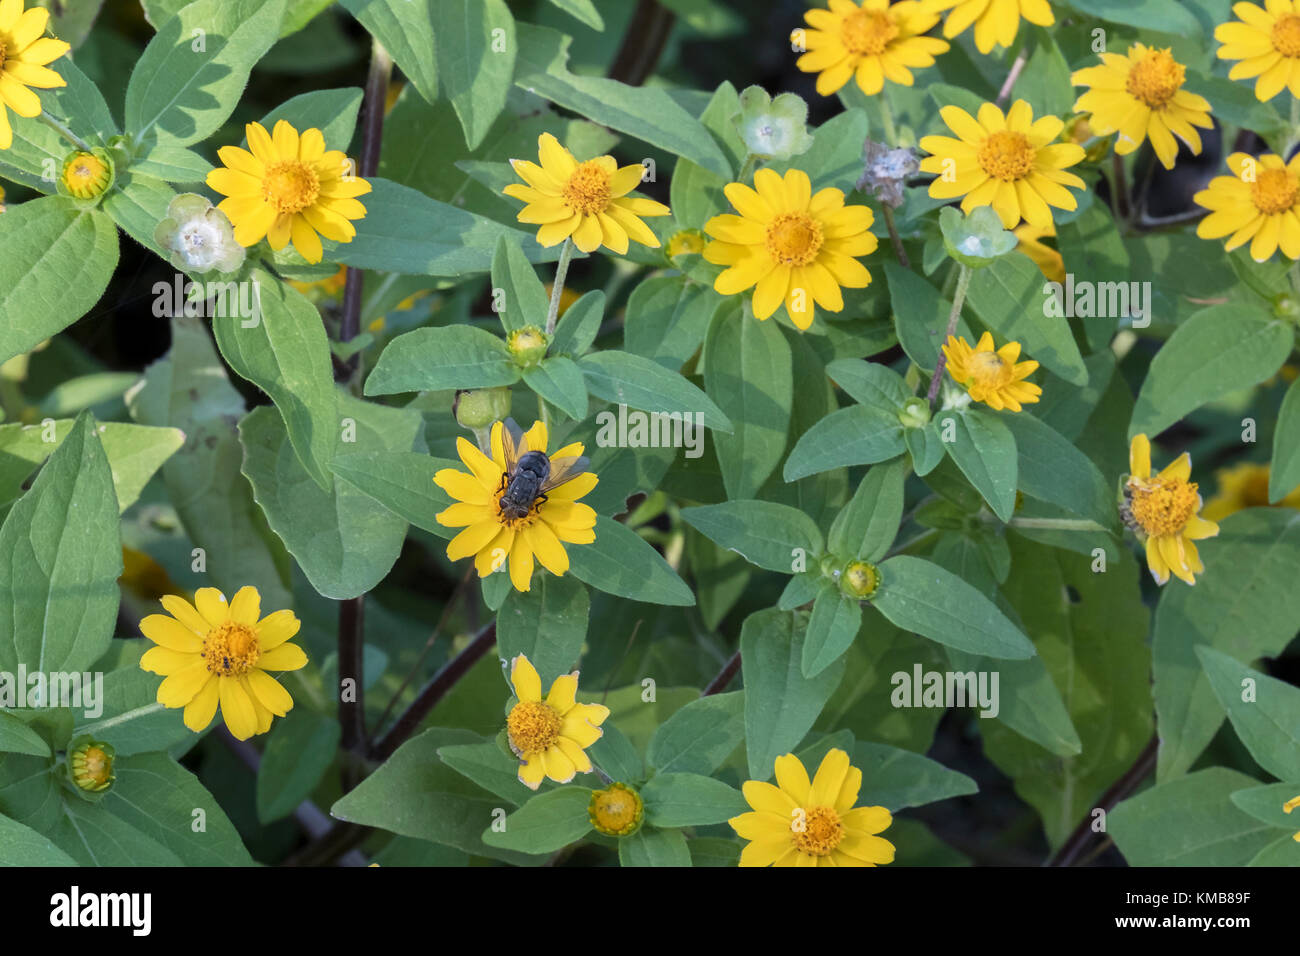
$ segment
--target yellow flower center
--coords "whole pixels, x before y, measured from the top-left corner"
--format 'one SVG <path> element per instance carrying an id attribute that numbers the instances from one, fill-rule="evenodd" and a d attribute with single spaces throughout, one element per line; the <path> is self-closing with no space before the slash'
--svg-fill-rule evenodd
<path id="1" fill-rule="evenodd" d="M 968 367 L 970 378 L 970 384 L 975 387 L 994 388 L 1005 383 L 1009 366 L 1005 360 L 994 351 L 976 351 L 971 354 Z"/>
<path id="2" fill-rule="evenodd" d="M 1274 48 L 1285 57 L 1300 57 L 1300 14 L 1288 14 L 1279 18 L 1274 24 L 1271 30 L 1271 38 Z"/>
<path id="3" fill-rule="evenodd" d="M 3 39 L 0 39 L 0 68 L 2 70 L 6 59 L 7 49 L 6 45 Z"/>
<path id="4" fill-rule="evenodd" d="M 1173 535 L 1181 531 L 1195 512 L 1199 503 L 1197 484 L 1173 478 L 1153 478 L 1145 480 L 1130 476 L 1126 486 L 1126 491 L 1129 498 L 1128 507 L 1134 522 L 1149 536 Z"/>
<path id="5" fill-rule="evenodd" d="M 873 595 L 879 584 L 879 572 L 875 566 L 866 562 L 856 561 L 849 564 L 843 573 L 842 578 L 843 589 L 847 591 L 852 597 L 861 598 L 868 598 Z"/>
<path id="6" fill-rule="evenodd" d="M 82 776 L 98 786 L 104 784 L 109 778 L 111 765 L 107 756 L 101 748 L 92 746 L 85 751 L 81 768 Z"/>
<path id="7" fill-rule="evenodd" d="M 1130 68 L 1126 83 L 1126 89 L 1133 96 L 1151 108 L 1160 108 L 1166 105 L 1182 86 L 1185 78 L 1185 68 L 1174 59 L 1169 50 L 1150 50 Z"/>
<path id="8" fill-rule="evenodd" d="M 766 247 L 773 260 L 780 265 L 803 266 L 814 261 L 823 243 L 822 227 L 807 213 L 784 213 L 775 217 L 767 228 Z"/>
<path id="9" fill-rule="evenodd" d="M 1266 215 L 1273 215 L 1285 212 L 1295 205 L 1300 188 L 1300 182 L 1285 169 L 1267 169 L 1259 172 L 1255 181 L 1251 186 L 1252 202 L 1260 212 Z"/>
<path id="10" fill-rule="evenodd" d="M 544 701 L 521 701 L 514 706 L 507 718 L 507 732 L 512 749 L 520 756 L 527 758 L 546 751 L 559 736 L 562 724 L 561 715 Z"/>
<path id="11" fill-rule="evenodd" d="M 79 152 L 74 154 L 65 162 L 62 175 L 64 185 L 70 193 L 79 198 L 89 199 L 98 196 L 109 183 L 110 175 L 108 167 L 99 157 L 87 152 Z"/>
<path id="12" fill-rule="evenodd" d="M 319 196 L 320 186 L 319 178 L 315 170 L 307 164 L 297 160 L 289 160 L 269 165 L 263 181 L 262 196 L 281 214 L 295 214 L 314 204 Z"/>
<path id="13" fill-rule="evenodd" d="M 610 176 L 594 159 L 579 164 L 569 178 L 563 189 L 563 197 L 570 208 L 584 215 L 592 215 L 604 211 L 610 202 L 611 194 Z"/>
<path id="14" fill-rule="evenodd" d="M 599 832 L 613 836 L 625 836 L 634 831 L 641 822 L 643 814 L 643 804 L 636 791 L 621 783 L 615 782 L 607 789 L 595 791 L 589 804 L 589 817 L 593 825 Z"/>
<path id="15" fill-rule="evenodd" d="M 255 666 L 260 656 L 260 649 L 256 631 L 248 625 L 232 622 L 227 622 L 209 632 L 203 646 L 203 654 L 207 668 L 211 673 L 221 676 L 239 676 L 246 673 Z"/>
<path id="16" fill-rule="evenodd" d="M 838 813 L 831 807 L 812 807 L 805 810 L 803 814 L 795 814 L 791 823 L 791 833 L 795 847 L 801 852 L 815 856 L 825 856 L 830 854 L 842 840 L 844 836 L 844 828 Z"/>
<path id="17" fill-rule="evenodd" d="M 890 17 L 882 12 L 870 12 L 863 9 L 844 17 L 841 26 L 841 42 L 850 53 L 867 56 L 879 56 L 899 34 L 899 29 Z"/>
<path id="18" fill-rule="evenodd" d="M 1008 182 L 1012 182 L 1023 178 L 1033 167 L 1036 154 L 1024 134 L 1007 130 L 993 132 L 985 141 L 978 153 L 978 161 L 985 172 L 991 177 Z"/>

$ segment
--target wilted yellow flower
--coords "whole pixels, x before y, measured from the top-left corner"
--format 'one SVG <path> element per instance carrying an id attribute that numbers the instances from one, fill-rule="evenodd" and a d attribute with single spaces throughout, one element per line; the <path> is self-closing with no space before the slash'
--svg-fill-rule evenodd
<path id="1" fill-rule="evenodd" d="M 1269 100 L 1288 87 L 1293 97 L 1300 98 L 1300 7 L 1292 0 L 1267 0 L 1264 8 L 1251 3 L 1241 2 L 1234 4 L 1232 10 L 1239 20 L 1218 25 L 1213 35 L 1222 45 L 1217 52 L 1218 59 L 1239 60 L 1230 70 L 1229 78 L 1234 80 L 1256 78 L 1255 95 L 1260 102 Z"/>
<path id="2" fill-rule="evenodd" d="M 1229 236 L 1224 250 L 1231 251 L 1250 241 L 1250 255 L 1257 262 L 1267 261 L 1279 247 L 1287 258 L 1300 260 L 1300 153 L 1287 164 L 1276 154 L 1265 154 L 1257 158 L 1238 152 L 1230 155 L 1225 162 L 1235 175 L 1214 177 L 1207 187 L 1193 195 L 1194 202 L 1212 211 L 1197 226 L 1197 236 L 1212 240 Z"/>
<path id="3" fill-rule="evenodd" d="M 1271 470 L 1269 465 L 1247 462 L 1216 471 L 1218 493 L 1205 503 L 1202 513 L 1204 518 L 1217 522 L 1231 514 L 1247 508 L 1270 506 L 1269 487 Z M 1300 486 L 1291 491 L 1277 503 L 1278 507 L 1300 508 Z"/>
<path id="4" fill-rule="evenodd" d="M 313 127 L 300 134 L 288 121 L 279 120 L 270 134 L 259 122 L 246 125 L 246 134 L 251 152 L 235 146 L 225 146 L 217 151 L 223 165 L 208 174 L 206 184 L 227 197 L 217 205 L 234 224 L 236 241 L 248 248 L 267 238 L 272 250 L 282 250 L 290 241 L 308 263 L 319 263 L 324 256 L 320 236 L 342 243 L 351 242 L 357 232 L 351 221 L 365 218 L 366 208 L 356 197 L 372 192 L 369 182 L 354 175 L 353 166 L 342 151 L 327 150 L 322 132 Z"/>
<path id="5" fill-rule="evenodd" d="M 510 680 L 518 701 L 507 715 L 507 736 L 511 749 L 521 760 L 517 779 L 535 791 L 545 777 L 560 784 L 571 782 L 577 772 L 587 773 L 593 769 L 585 750 L 603 736 L 600 726 L 609 715 L 609 709 L 601 704 L 577 704 L 578 672 L 560 676 L 554 681 L 546 698 L 542 699 L 540 675 L 526 656 L 521 654 L 512 659 Z"/>
<path id="6" fill-rule="evenodd" d="M 853 78 L 864 93 L 874 95 L 881 92 L 885 80 L 908 86 L 913 85 L 912 69 L 932 66 L 935 57 L 949 50 L 949 44 L 943 40 L 923 35 L 938 22 L 938 15 L 923 8 L 922 3 L 911 0 L 890 4 L 889 0 L 829 0 L 829 9 L 815 8 L 805 12 L 804 17 L 810 28 L 798 30 L 792 39 L 801 38 L 806 51 L 795 63 L 802 72 L 817 73 L 816 90 L 823 96 L 831 96 Z"/>
<path id="7" fill-rule="evenodd" d="M 37 7 L 24 10 L 23 0 L 0 0 L 0 149 L 11 148 L 13 135 L 6 107 L 22 118 L 38 117 L 42 111 L 41 101 L 33 89 L 50 89 L 66 86 L 66 80 L 46 66 L 70 50 L 69 43 L 44 36 L 50 16 L 48 9 Z"/>
<path id="8" fill-rule="evenodd" d="M 492 426 L 490 458 L 464 438 L 457 438 L 458 453 L 471 473 L 448 468 L 437 471 L 433 480 L 456 501 L 435 517 L 445 527 L 464 527 L 449 543 L 446 554 L 453 561 L 472 556 L 481 579 L 507 565 L 513 586 L 519 591 L 529 591 L 535 559 L 549 572 L 562 576 L 570 566 L 564 543 L 585 544 L 595 540 L 596 511 L 577 500 L 593 490 L 599 479 L 587 470 L 581 442 L 567 445 L 550 456 L 550 481 L 539 486 L 540 492 L 520 515 L 521 508 L 503 507 L 502 501 L 521 457 L 530 452 L 546 453 L 548 439 L 547 426 L 539 421 L 518 437 L 499 420 Z"/>
<path id="9" fill-rule="evenodd" d="M 792 753 L 775 759 L 776 785 L 754 780 L 743 783 L 743 795 L 752 809 L 727 821 L 742 839 L 750 841 L 743 850 L 738 864 L 743 867 L 786 866 L 836 866 L 861 867 L 892 863 L 895 855 L 894 845 L 878 835 L 890 826 L 893 817 L 884 806 L 855 807 L 862 782 L 862 771 L 851 766 L 847 752 L 834 748 L 825 755 L 811 783 L 803 763 Z"/>
<path id="10" fill-rule="evenodd" d="M 753 189 L 739 182 L 726 185 L 723 191 L 740 215 L 722 214 L 705 223 L 705 231 L 713 240 L 704 249 L 704 258 L 710 263 L 728 266 L 714 281 L 715 290 L 724 295 L 736 295 L 754 286 L 753 311 L 758 320 L 769 318 L 784 302 L 789 319 L 802 331 L 810 327 L 815 316 L 814 303 L 832 312 L 843 311 L 841 288 L 865 288 L 871 281 L 871 273 L 854 258 L 874 252 L 879 242 L 870 230 L 874 217 L 869 207 L 845 204 L 842 190 L 828 187 L 813 194 L 807 173 L 791 168 L 783 177 L 766 167 L 755 172 Z"/>
<path id="11" fill-rule="evenodd" d="M 1074 143 L 1054 142 L 1063 130 L 1063 121 L 1052 115 L 1034 121 L 1031 105 L 1019 99 L 1005 115 L 994 103 L 983 103 L 976 118 L 957 106 L 942 107 L 941 117 L 957 138 L 934 135 L 921 138 L 920 147 L 932 154 L 921 161 L 920 170 L 938 174 L 929 189 L 929 196 L 942 200 L 963 197 L 961 207 L 965 213 L 979 206 L 990 206 L 997 212 L 1005 229 L 1012 229 L 1021 219 L 1043 230 L 1053 224 L 1051 206 L 1068 210 L 1078 208 L 1076 199 L 1065 186 L 1083 190 L 1084 180 L 1064 169 L 1084 159 L 1084 148 Z"/>
<path id="12" fill-rule="evenodd" d="M 539 136 L 539 164 L 515 159 L 510 160 L 514 170 L 527 184 L 514 183 L 505 187 L 504 194 L 528 203 L 517 215 L 518 222 L 540 225 L 536 239 L 543 247 L 551 247 L 571 237 L 579 250 L 590 253 L 603 246 L 620 255 L 627 252 L 629 239 L 650 247 L 659 247 L 659 240 L 640 218 L 668 215 L 670 208 L 653 200 L 629 195 L 642 181 L 645 169 L 639 164 L 619 168 L 612 156 L 606 155 L 579 163 L 570 152 L 549 132 Z"/>
<path id="13" fill-rule="evenodd" d="M 278 611 L 260 619 L 260 594 L 255 587 L 245 586 L 228 605 L 224 595 L 213 587 L 198 589 L 194 605 L 176 595 L 162 597 L 161 603 L 170 616 L 153 614 L 140 621 L 140 631 L 158 646 L 146 651 L 140 661 L 141 669 L 165 676 L 157 691 L 157 701 L 170 709 L 184 707 L 184 724 L 196 733 L 205 729 L 220 706 L 227 728 L 240 741 L 269 730 L 274 716 L 284 716 L 294 705 L 289 692 L 267 672 L 298 670 L 308 663 L 303 649 L 289 642 L 301 625 L 291 609 Z"/>
<path id="14" fill-rule="evenodd" d="M 1204 97 L 1184 90 L 1185 67 L 1174 59 L 1169 49 L 1159 50 L 1135 42 L 1126 54 L 1101 53 L 1102 65 L 1075 71 L 1071 77 L 1073 84 L 1092 87 L 1078 98 L 1073 108 L 1090 112 L 1093 132 L 1103 136 L 1119 131 L 1114 151 L 1120 155 L 1132 154 L 1148 137 L 1159 160 L 1166 169 L 1172 169 L 1178 152 L 1175 136 L 1184 141 L 1195 155 L 1201 153 L 1202 143 L 1196 127 L 1211 129 L 1210 103 Z"/>
<path id="15" fill-rule="evenodd" d="M 949 375 L 968 392 L 973 400 L 984 402 L 995 410 L 1006 408 L 1016 412 L 1022 411 L 1022 404 L 1039 402 L 1041 387 L 1024 380 L 1039 367 L 1038 361 L 1017 362 L 1021 349 L 1019 342 L 1012 341 L 995 351 L 993 336 L 986 331 L 973 349 L 962 337 L 949 337 L 942 350 L 947 359 L 946 366 Z"/>
<path id="16" fill-rule="evenodd" d="M 1144 433 L 1132 438 L 1130 450 L 1130 473 L 1126 480 L 1121 515 L 1126 523 L 1145 543 L 1148 566 L 1157 584 L 1164 585 L 1172 574 L 1189 584 L 1195 585 L 1195 575 L 1205 570 L 1193 541 L 1216 536 L 1219 530 L 1217 524 L 1198 516 L 1202 503 L 1196 484 L 1189 481 L 1191 470 L 1190 456 L 1185 452 L 1156 476 L 1151 474 L 1150 441 Z"/>
<path id="17" fill-rule="evenodd" d="M 1048 0 L 923 0 L 923 5 L 928 12 L 949 11 L 943 31 L 945 37 L 955 37 L 974 24 L 974 36 L 977 49 L 982 53 L 990 53 L 995 45 L 1010 47 L 1015 40 L 1021 18 L 1040 26 L 1050 26 L 1056 23 Z"/>

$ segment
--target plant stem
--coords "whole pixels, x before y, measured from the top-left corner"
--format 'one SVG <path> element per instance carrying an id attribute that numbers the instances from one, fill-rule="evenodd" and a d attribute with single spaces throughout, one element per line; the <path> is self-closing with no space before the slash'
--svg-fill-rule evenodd
<path id="1" fill-rule="evenodd" d="M 421 690 L 415 699 L 398 718 L 391 729 L 379 739 L 371 749 L 371 758 L 384 761 L 403 743 L 407 740 L 435 706 L 465 673 L 494 645 L 496 638 L 496 626 L 494 622 L 482 629 L 460 653 L 446 663 Z"/>
<path id="2" fill-rule="evenodd" d="M 342 746 L 349 751 L 358 751 L 365 739 L 364 715 L 363 656 L 364 600 L 362 596 L 340 602 L 338 624 L 338 669 L 340 690 L 347 679 L 353 681 L 350 701 L 343 694 L 339 695 L 338 715 L 342 733 L 341 740 Z"/>
<path id="3" fill-rule="evenodd" d="M 721 670 L 702 691 L 701 696 L 710 696 L 722 692 L 735 677 L 741 666 L 741 653 L 738 649 L 726 663 Z"/>
<path id="4" fill-rule="evenodd" d="M 377 40 L 372 43 L 372 56 L 364 96 L 363 138 L 357 174 L 364 179 L 374 177 L 378 169 L 387 96 L 393 65 L 392 57 Z M 339 334 L 340 341 L 349 342 L 359 334 L 362 305 L 364 270 L 348 267 L 346 275 Z M 355 377 L 359 363 L 359 354 L 355 353 L 344 361 L 336 361 L 336 380 L 347 383 Z"/>
<path id="5" fill-rule="evenodd" d="M 1156 766 L 1159 746 L 1159 735 L 1154 733 L 1148 744 L 1130 767 L 1102 796 L 1095 806 L 1108 813 L 1120 802 L 1134 792 Z M 1092 810 L 1090 810 L 1046 865 L 1053 866 L 1071 866 L 1093 837 L 1092 825 L 1093 821 Z"/>
<path id="6" fill-rule="evenodd" d="M 1129 217 L 1128 192 L 1127 181 L 1124 169 L 1123 158 L 1116 153 L 1112 153 L 1112 165 L 1111 190 L 1112 210 L 1117 222 L 1127 222 Z"/>
<path id="7" fill-rule="evenodd" d="M 652 74 L 663 52 L 675 21 L 675 13 L 653 0 L 640 0 L 630 20 L 619 49 L 608 71 L 608 76 L 632 86 L 639 86 Z"/>
<path id="8" fill-rule="evenodd" d="M 1009 97 L 1016 82 L 1028 59 L 1026 50 L 1022 48 L 1012 65 L 1007 77 L 997 95 L 995 105 L 1001 107 Z"/>
<path id="9" fill-rule="evenodd" d="M 1013 517 L 1008 524 L 1013 527 L 1050 530 L 1087 531 L 1108 531 L 1105 527 L 1095 522 L 1085 519 L 1028 518 L 1024 517 Z"/>
<path id="10" fill-rule="evenodd" d="M 881 205 L 885 221 L 896 257 L 904 268 L 910 269 L 910 262 L 905 251 L 899 234 L 896 227 L 893 209 L 887 201 L 882 200 Z"/>
<path id="11" fill-rule="evenodd" d="M 574 247 L 572 237 L 565 239 L 556 267 L 556 272 L 551 295 L 546 322 L 545 332 L 548 338 L 554 335 L 555 330 L 558 320 L 560 303 Z"/>
<path id="12" fill-rule="evenodd" d="M 957 283 L 944 341 L 955 335 L 962 307 L 973 269 L 960 262 Z M 927 394 L 927 401 L 933 407 L 939 391 L 939 387 L 946 364 L 946 356 L 940 348 L 936 365 Z"/>
<path id="13" fill-rule="evenodd" d="M 43 123 L 53 129 L 80 150 L 89 152 L 92 148 L 88 143 L 79 137 L 67 126 L 47 112 L 43 110 L 38 117 Z"/>

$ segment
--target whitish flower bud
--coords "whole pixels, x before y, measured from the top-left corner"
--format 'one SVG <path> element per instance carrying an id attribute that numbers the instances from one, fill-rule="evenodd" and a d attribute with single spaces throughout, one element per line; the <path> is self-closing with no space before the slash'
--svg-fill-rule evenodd
<path id="1" fill-rule="evenodd" d="M 167 215 L 156 228 L 154 237 L 157 244 L 168 253 L 171 264 L 181 271 L 196 273 L 212 272 L 233 273 L 243 264 L 246 254 L 244 247 L 235 241 L 233 228 L 228 217 L 202 196 L 191 193 L 177 195 L 169 205 Z"/>
<path id="2" fill-rule="evenodd" d="M 806 127 L 808 109 L 806 103 L 794 93 L 783 93 L 772 99 L 761 87 L 751 86 L 742 92 L 739 97 L 741 112 L 732 118 L 749 154 L 765 158 L 785 160 L 804 153 L 811 147 L 813 140 Z"/>

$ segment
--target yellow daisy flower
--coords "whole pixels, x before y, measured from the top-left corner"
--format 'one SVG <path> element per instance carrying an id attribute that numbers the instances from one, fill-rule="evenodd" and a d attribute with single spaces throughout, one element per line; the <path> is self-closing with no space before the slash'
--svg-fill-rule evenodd
<path id="1" fill-rule="evenodd" d="M 71 46 L 66 42 L 44 36 L 50 15 L 47 9 L 36 7 L 24 10 L 24 0 L 0 0 L 0 149 L 9 149 L 12 144 L 12 130 L 6 108 L 11 109 L 20 117 L 33 118 L 41 114 L 42 108 L 39 97 L 33 90 L 63 87 L 67 82 L 47 65 L 67 53 Z"/>
<path id="2" fill-rule="evenodd" d="M 1078 203 L 1066 187 L 1084 189 L 1084 181 L 1064 169 L 1083 160 L 1085 153 L 1079 144 L 1054 142 L 1065 127 L 1061 119 L 1049 115 L 1034 121 L 1030 104 L 1019 99 L 1005 115 L 994 103 L 983 103 L 976 118 L 957 106 L 942 107 L 940 116 L 958 138 L 934 135 L 921 138 L 920 147 L 933 155 L 921 159 L 920 170 L 938 174 L 930 186 L 929 196 L 940 199 L 963 197 L 961 207 L 964 212 L 980 206 L 990 206 L 997 212 L 1005 228 L 1011 229 L 1022 219 L 1043 230 L 1053 223 L 1050 206 L 1073 211 Z"/>
<path id="3" fill-rule="evenodd" d="M 1206 188 L 1193 195 L 1194 202 L 1212 211 L 1197 226 L 1197 235 L 1208 240 L 1230 236 L 1224 249 L 1230 252 L 1250 240 L 1250 255 L 1257 262 L 1267 261 L 1280 246 L 1284 255 L 1293 260 L 1300 259 L 1300 153 L 1287 164 L 1276 154 L 1265 154 L 1257 159 L 1244 153 L 1232 153 L 1225 162 L 1235 175 L 1214 177 Z"/>
<path id="4" fill-rule="evenodd" d="M 1046 278 L 1052 281 L 1064 283 L 1066 275 L 1062 256 L 1058 250 L 1044 243 L 1042 239 L 1056 236 L 1053 224 L 1044 229 L 1024 223 L 1012 230 L 1018 241 L 1017 250 L 1025 254 L 1035 263 Z"/>
<path id="5" fill-rule="evenodd" d="M 1047 0 L 925 0 L 924 5 L 928 12 L 949 11 L 943 30 L 944 36 L 950 39 L 958 35 L 974 24 L 974 36 L 977 49 L 984 54 L 990 53 L 996 44 L 1009 48 L 1015 40 L 1021 18 L 1040 26 L 1052 26 L 1055 22 L 1053 13 Z"/>
<path id="6" fill-rule="evenodd" d="M 1201 153 L 1202 143 L 1195 127 L 1211 129 L 1210 102 L 1203 97 L 1184 90 L 1185 67 L 1174 59 L 1169 49 L 1154 49 L 1135 42 L 1126 54 L 1101 53 L 1102 65 L 1076 71 L 1070 76 L 1073 84 L 1091 87 L 1074 105 L 1074 110 L 1090 112 L 1092 130 L 1097 135 L 1104 136 L 1119 131 L 1114 151 L 1120 155 L 1132 154 L 1148 137 L 1159 160 L 1166 169 L 1173 169 L 1178 150 L 1175 135 L 1186 143 L 1193 154 Z"/>
<path id="7" fill-rule="evenodd" d="M 165 676 L 157 691 L 157 701 L 168 708 L 184 708 L 184 724 L 197 733 L 207 728 L 219 706 L 227 727 L 234 737 L 241 740 L 269 731 L 274 716 L 283 716 L 294 706 L 289 692 L 266 672 L 300 670 L 308 661 L 302 649 L 288 641 L 298 633 L 300 622 L 291 610 L 280 610 L 260 619 L 260 594 L 255 587 L 245 586 L 227 603 L 224 594 L 212 587 L 197 590 L 194 605 L 174 594 L 160 599 L 168 615 L 148 615 L 139 624 L 142 634 L 159 646 L 147 650 L 140 660 L 141 669 Z"/>
<path id="8" fill-rule="evenodd" d="M 1031 360 L 1017 363 L 1021 348 L 1018 342 L 1012 341 L 995 351 L 993 336 L 986 331 L 973 349 L 962 337 L 949 337 L 942 347 L 949 375 L 968 392 L 973 400 L 983 402 L 995 410 L 1008 409 L 1015 412 L 1022 412 L 1022 404 L 1037 403 L 1042 392 L 1041 387 L 1024 380 L 1039 367 L 1039 362 Z"/>
<path id="9" fill-rule="evenodd" d="M 301 134 L 289 123 L 280 119 L 270 134 L 259 122 L 246 125 L 246 136 L 252 153 L 234 145 L 220 148 L 217 154 L 224 165 L 207 174 L 207 185 L 227 198 L 217 205 L 233 223 L 235 240 L 248 248 L 267 238 L 272 250 L 282 250 L 290 241 L 308 263 L 318 263 L 324 258 L 320 236 L 342 243 L 351 242 L 357 233 L 351 221 L 366 217 L 366 207 L 356 198 L 372 191 L 369 182 L 354 175 L 352 164 L 341 150 L 327 150 L 321 130 L 312 127 Z"/>
<path id="10" fill-rule="evenodd" d="M 892 863 L 895 855 L 894 845 L 878 835 L 890 826 L 893 817 L 884 806 L 855 807 L 862 780 L 862 771 L 851 766 L 847 752 L 834 748 L 825 755 L 811 782 L 803 763 L 792 753 L 775 759 L 776 785 L 754 780 L 743 783 L 742 792 L 752 810 L 727 821 L 742 839 L 750 841 L 743 850 L 738 864 L 743 867 L 786 866 L 817 866 L 866 867 Z"/>
<path id="11" fill-rule="evenodd" d="M 528 203 L 517 215 L 518 222 L 539 225 L 537 240 L 543 247 L 551 247 L 571 237 L 579 250 L 587 254 L 603 246 L 620 255 L 627 253 L 629 239 L 650 247 L 659 247 L 659 240 L 640 218 L 669 215 L 669 207 L 650 199 L 628 195 L 642 182 L 644 168 L 640 163 L 619 168 L 613 156 L 605 155 L 580 163 L 550 132 L 539 135 L 539 165 L 525 160 L 510 159 L 514 171 L 526 182 L 506 185 L 504 194 Z"/>
<path id="12" fill-rule="evenodd" d="M 1202 513 L 1203 518 L 1217 522 L 1231 514 L 1247 508 L 1272 506 L 1269 500 L 1270 465 L 1244 462 L 1216 472 L 1218 493 L 1205 503 Z M 1300 509 L 1300 485 L 1279 501 L 1276 506 Z"/>
<path id="13" fill-rule="evenodd" d="M 1167 583 L 1171 573 L 1191 586 L 1195 584 L 1195 575 L 1205 570 L 1193 541 L 1216 536 L 1219 530 L 1217 524 L 1198 516 L 1202 503 L 1196 484 L 1189 481 L 1191 470 L 1190 456 L 1185 452 L 1156 476 L 1151 475 L 1150 442 L 1145 433 L 1133 437 L 1130 449 L 1130 473 L 1124 485 L 1124 501 L 1120 509 L 1124 521 L 1145 543 L 1148 566 L 1156 582 L 1161 585 Z"/>
<path id="14" fill-rule="evenodd" d="M 454 561 L 474 555 L 477 572 L 482 579 L 507 564 L 511 580 L 516 590 L 529 591 L 535 559 L 552 574 L 563 575 L 570 566 L 564 543 L 583 544 L 594 542 L 595 511 L 577 500 L 594 489 L 599 479 L 591 472 L 581 471 L 538 496 L 525 516 L 517 517 L 502 509 L 501 500 L 508 486 L 507 463 L 531 451 L 546 454 L 548 435 L 546 424 L 536 421 L 517 444 L 500 420 L 492 425 L 490 458 L 464 437 L 457 440 L 458 453 L 471 473 L 448 468 L 437 471 L 433 480 L 456 501 L 434 517 L 444 526 L 465 528 L 448 543 L 447 556 Z M 562 469 L 584 454 L 584 445 L 573 442 L 550 455 L 552 478 L 564 476 Z"/>
<path id="15" fill-rule="evenodd" d="M 795 63 L 802 72 L 817 73 L 816 90 L 823 96 L 833 95 L 853 77 L 865 95 L 874 95 L 881 92 L 885 80 L 908 86 L 914 85 L 911 69 L 934 65 L 935 57 L 949 50 L 948 42 L 923 35 L 938 22 L 938 15 L 925 10 L 922 3 L 912 0 L 890 4 L 889 0 L 829 0 L 829 9 L 810 9 L 803 14 L 810 29 L 796 31 L 806 51 Z"/>
<path id="16" fill-rule="evenodd" d="M 1223 45 L 1216 51 L 1219 59 L 1240 61 L 1230 69 L 1229 78 L 1233 80 L 1257 78 L 1254 95 L 1262 102 L 1269 100 L 1288 87 L 1293 97 L 1300 98 L 1300 5 L 1290 0 L 1267 0 L 1264 8 L 1251 3 L 1240 2 L 1233 5 L 1233 12 L 1240 20 L 1217 25 L 1213 36 Z"/>
<path id="17" fill-rule="evenodd" d="M 813 194 L 807 173 L 791 168 L 783 177 L 766 167 L 755 172 L 753 189 L 739 182 L 726 185 L 723 192 L 740 215 L 721 214 L 705 223 L 705 233 L 712 239 L 702 253 L 708 262 L 729 267 L 715 278 L 714 287 L 722 295 L 735 295 L 755 286 L 752 305 L 757 319 L 768 319 L 784 301 L 788 317 L 802 331 L 810 327 L 814 319 L 814 304 L 836 313 L 844 308 L 840 288 L 864 288 L 873 280 L 869 271 L 854 258 L 875 252 L 879 240 L 869 231 L 875 217 L 867 206 L 846 205 L 840 188 L 825 188 Z"/>
<path id="18" fill-rule="evenodd" d="M 546 699 L 542 697 L 540 676 L 526 656 L 521 654 L 512 659 L 510 680 L 518 701 L 507 715 L 507 738 L 512 751 L 521 759 L 517 779 L 535 791 L 545 777 L 562 784 L 572 781 L 577 772 L 590 773 L 593 765 L 584 751 L 603 736 L 600 726 L 609 715 L 609 708 L 599 704 L 581 704 L 576 702 L 578 671 L 555 678 Z"/>

